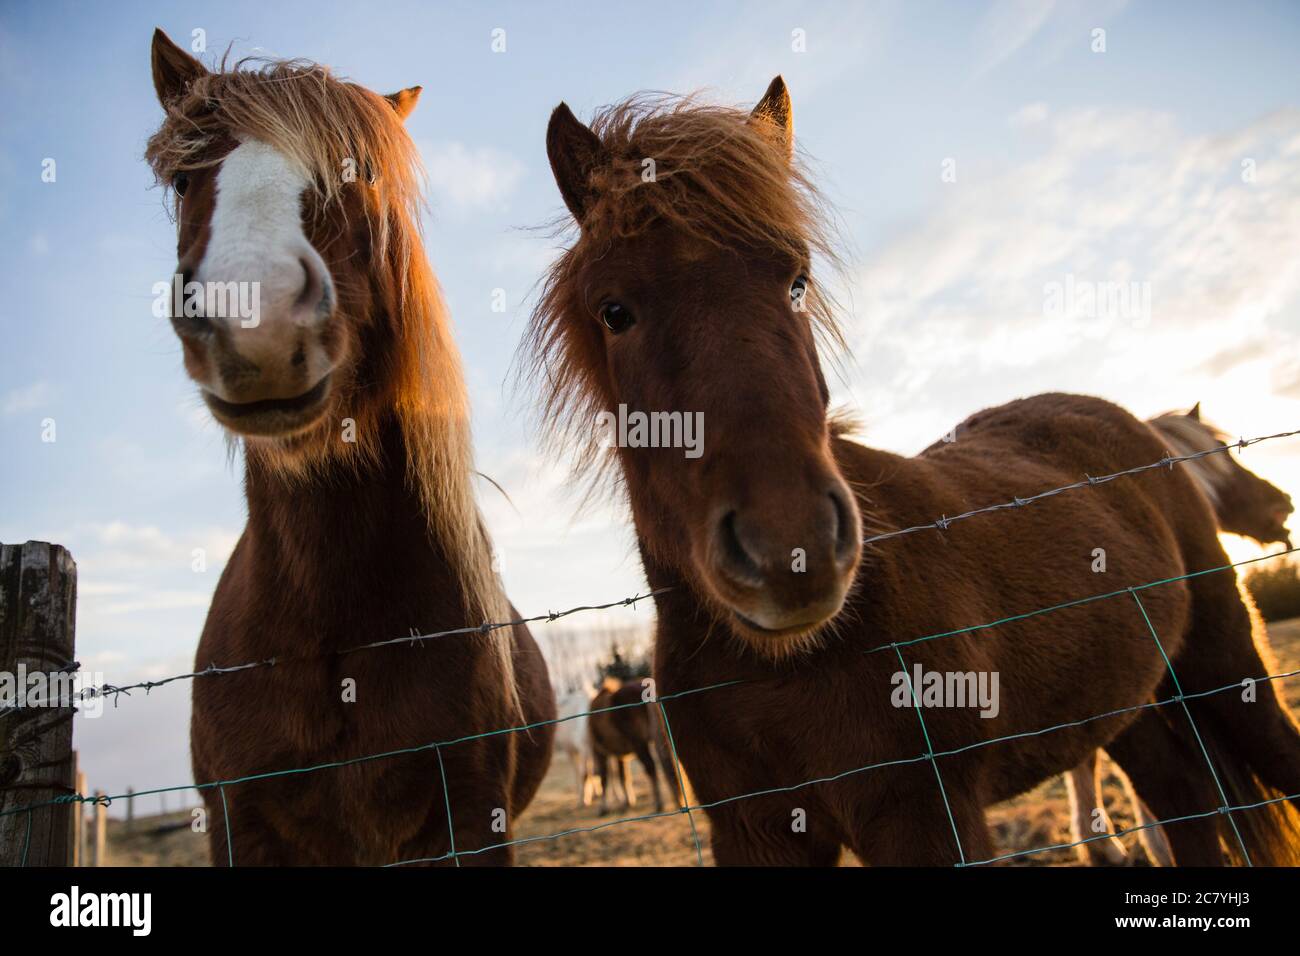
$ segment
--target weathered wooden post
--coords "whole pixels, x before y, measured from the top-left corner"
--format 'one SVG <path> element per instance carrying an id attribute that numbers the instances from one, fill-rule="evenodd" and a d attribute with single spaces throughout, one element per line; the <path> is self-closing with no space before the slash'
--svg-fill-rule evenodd
<path id="1" fill-rule="evenodd" d="M 127 787 L 126 792 L 126 833 L 132 833 L 134 829 L 134 792 L 133 787 Z"/>
<path id="2" fill-rule="evenodd" d="M 65 866 L 73 862 L 72 815 L 81 811 L 76 803 L 49 804 L 26 812 L 5 813 L 18 807 L 40 804 L 71 794 L 74 786 L 72 749 L 73 709 L 69 700 L 62 706 L 16 706 L 24 701 L 30 683 L 19 679 L 36 673 L 46 675 L 47 688 L 52 690 L 48 675 L 72 672 L 75 646 L 76 566 L 64 547 L 31 540 L 22 545 L 0 545 L 0 687 L 14 699 L 0 702 L 0 865 Z"/>
<path id="3" fill-rule="evenodd" d="M 71 866 L 78 867 L 84 865 L 84 824 L 85 816 L 83 804 L 74 804 L 71 816 L 72 834 L 73 843 L 71 853 Z M 73 751 L 73 764 L 76 793 L 84 793 L 86 785 L 85 772 L 80 770 L 77 752 Z"/>
<path id="4" fill-rule="evenodd" d="M 107 804 L 103 799 L 105 795 L 104 791 L 97 789 L 94 794 L 95 798 L 94 809 L 95 831 L 94 867 L 107 867 L 106 855 L 107 838 Z"/>

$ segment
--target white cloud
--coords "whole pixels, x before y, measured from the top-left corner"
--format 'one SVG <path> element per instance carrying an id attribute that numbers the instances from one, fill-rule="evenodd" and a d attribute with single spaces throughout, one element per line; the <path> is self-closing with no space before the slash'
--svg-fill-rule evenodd
<path id="1" fill-rule="evenodd" d="M 988 9 L 975 30 L 976 56 L 976 75 L 988 72 L 1010 57 L 1034 37 L 1052 14 L 1056 6 L 1055 0 L 999 0 Z"/>
<path id="2" fill-rule="evenodd" d="M 207 607 L 211 599 L 211 591 L 194 591 L 150 589 L 130 598 L 102 603 L 94 610 L 103 615 L 121 615 L 152 611 Z"/>
<path id="3" fill-rule="evenodd" d="M 17 414 L 35 409 L 50 401 L 53 395 L 53 389 L 49 383 L 44 381 L 38 381 L 27 386 L 15 389 L 6 393 L 0 401 L 0 408 L 6 418 Z"/>
<path id="4" fill-rule="evenodd" d="M 524 167 L 514 156 L 491 147 L 470 147 L 458 141 L 422 144 L 421 149 L 431 188 L 435 196 L 451 207 L 461 210 L 502 204 L 508 198 L 523 175 Z"/>
<path id="5" fill-rule="evenodd" d="M 1038 122 L 1013 126 L 1007 151 L 1016 156 L 1019 135 L 1034 140 L 1025 160 L 992 170 L 968 161 L 931 212 L 869 254 L 851 295 L 855 311 L 850 338 L 860 363 L 847 392 L 868 424 L 871 442 L 912 454 L 975 409 L 1034 392 L 1060 390 L 1100 394 L 1145 415 L 1203 400 L 1208 415 L 1237 434 L 1265 434 L 1300 426 L 1300 232 L 1300 152 L 1290 149 L 1300 131 L 1300 110 L 1279 111 L 1215 135 L 1190 135 L 1168 115 L 1137 109 L 1038 110 L 1035 106 L 1016 114 Z M 1149 316 L 1091 315 L 1077 309 L 1053 315 L 1046 307 L 1046 287 L 1069 276 L 1081 281 L 1146 284 L 1151 300 Z M 1300 467 L 1263 456 L 1272 479 L 1300 487 Z M 1242 175 L 1245 158 L 1253 159 L 1254 182 Z"/>
<path id="6" fill-rule="evenodd" d="M 1026 105 L 1020 109 L 1009 118 L 1009 123 L 1014 127 L 1023 127 L 1036 125 L 1045 121 L 1049 114 L 1048 105 L 1042 102 L 1035 102 Z"/>

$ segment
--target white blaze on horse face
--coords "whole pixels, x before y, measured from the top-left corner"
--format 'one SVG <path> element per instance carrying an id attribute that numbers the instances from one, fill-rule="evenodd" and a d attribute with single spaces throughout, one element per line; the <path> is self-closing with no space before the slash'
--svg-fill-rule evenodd
<path id="1" fill-rule="evenodd" d="M 192 278 L 207 287 L 237 283 L 240 304 L 257 306 L 234 315 L 207 313 L 214 326 L 228 334 L 225 345 L 239 357 L 257 368 L 254 376 L 244 367 L 236 380 L 212 383 L 223 396 L 238 402 L 296 394 L 312 386 L 331 369 L 317 338 L 320 326 L 328 319 L 333 300 L 332 285 L 327 267 L 304 233 L 301 209 L 303 193 L 311 186 L 306 175 L 282 153 L 261 141 L 245 140 L 226 156 L 216 177 L 215 202 L 209 225 L 209 239 Z"/>

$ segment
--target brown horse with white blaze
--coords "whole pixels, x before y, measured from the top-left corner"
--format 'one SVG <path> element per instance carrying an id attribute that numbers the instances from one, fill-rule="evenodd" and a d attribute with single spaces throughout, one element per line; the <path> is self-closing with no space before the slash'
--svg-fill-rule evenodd
<path id="1" fill-rule="evenodd" d="M 248 522 L 217 587 L 197 654 L 196 669 L 274 659 L 273 666 L 195 679 L 191 753 L 197 782 L 221 781 L 359 758 L 554 718 L 554 700 L 540 652 L 524 626 L 462 636 L 433 643 L 348 652 L 359 644 L 514 616 L 493 570 L 490 547 L 473 496 L 467 398 L 448 316 L 420 244 L 418 158 L 402 121 L 417 102 L 418 86 L 384 98 L 305 61 L 259 61 L 212 72 L 158 31 L 153 40 L 152 77 L 167 119 L 148 144 L 147 159 L 177 197 L 179 265 L 186 301 L 172 316 L 186 365 L 212 415 L 244 449 Z M 552 726 L 286 777 L 261 779 L 206 790 L 213 860 L 240 864 L 374 864 L 447 857 L 453 845 L 468 863 L 509 863 L 508 827 L 536 791 L 549 761 Z M 255 308 L 232 314 L 230 288 Z"/>
<path id="2" fill-rule="evenodd" d="M 829 307 L 813 279 L 813 256 L 827 251 L 823 204 L 794 154 L 790 99 L 779 77 L 751 112 L 678 100 L 635 98 L 600 112 L 589 127 L 562 105 L 551 116 L 546 145 L 557 184 L 580 232 L 551 270 L 525 344 L 556 435 L 592 448 L 599 417 L 619 411 L 700 413 L 707 428 L 698 458 L 664 447 L 615 447 L 608 459 L 621 470 L 648 580 L 659 592 L 655 674 L 680 758 L 709 817 L 714 858 L 722 864 L 829 864 L 847 847 L 869 864 L 949 864 L 989 860 L 995 851 L 983 812 L 1106 747 L 1162 820 L 1216 809 L 1244 805 L 1278 792 L 1300 794 L 1300 733 L 1267 682 L 1253 704 L 1224 693 L 1187 702 L 1216 769 L 1209 771 L 1181 709 L 1143 710 L 1090 719 L 1174 693 L 1158 637 L 1186 694 L 1265 674 L 1231 573 L 1208 574 L 962 634 L 917 641 L 1095 594 L 1225 565 L 1211 510 L 1185 471 L 1162 470 L 1035 502 L 1033 506 L 863 545 L 865 531 L 910 527 L 980 506 L 1161 459 L 1164 445 L 1144 423 L 1101 399 L 1051 393 L 974 414 L 946 440 L 909 459 L 861 446 L 832 424 L 815 332 L 837 336 Z M 898 681 L 919 666 L 924 674 L 998 677 L 998 707 L 911 706 Z M 1231 814 L 1256 861 L 1284 858 L 1296 849 L 1291 807 L 1277 803 Z M 1220 832 L 1227 814 L 1168 827 L 1179 863 L 1222 863 Z M 1105 577 L 1091 570 L 1097 547 L 1109 555 Z M 666 701 L 666 696 L 730 681 L 739 683 Z"/>

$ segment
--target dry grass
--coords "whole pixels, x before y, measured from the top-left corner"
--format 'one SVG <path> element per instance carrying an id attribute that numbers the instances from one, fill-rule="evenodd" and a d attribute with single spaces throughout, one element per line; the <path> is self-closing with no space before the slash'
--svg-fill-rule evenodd
<path id="1" fill-rule="evenodd" d="M 577 810 L 571 770 L 566 760 L 555 760 L 539 794 L 519 822 L 516 839 L 564 834 L 519 845 L 517 862 L 531 866 L 688 866 L 697 861 L 690 823 L 683 813 L 648 819 L 626 819 L 654 813 L 646 779 L 638 768 L 633 771 L 639 803 L 628 812 L 618 808 L 602 818 L 596 807 Z M 186 811 L 139 820 L 129 834 L 124 822 L 110 821 L 108 863 L 122 866 L 206 865 L 206 837 L 189 830 L 190 814 Z M 1000 854 L 1068 842 L 1068 805 L 1063 779 L 1058 777 L 1014 800 L 992 807 L 988 815 Z M 1299 618 L 1269 625 L 1270 642 L 1281 671 L 1300 669 L 1300 622 Z M 1109 814 L 1121 830 L 1134 824 L 1131 809 L 1117 777 L 1107 773 L 1101 790 Z M 1013 865 L 1073 865 L 1077 861 L 1073 850 L 1057 849 L 1015 859 Z M 1294 712 L 1300 712 L 1300 680 L 1281 681 L 1283 694 Z M 708 848 L 708 824 L 704 813 L 694 813 L 706 864 L 713 862 Z M 1120 837 L 1136 863 L 1145 862 L 1135 834 Z M 846 853 L 843 864 L 857 863 Z"/>

